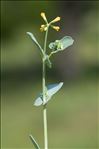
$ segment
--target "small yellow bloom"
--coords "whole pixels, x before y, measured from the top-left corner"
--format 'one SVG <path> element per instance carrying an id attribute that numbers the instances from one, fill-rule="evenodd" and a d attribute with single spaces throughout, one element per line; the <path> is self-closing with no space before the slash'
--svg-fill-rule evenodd
<path id="1" fill-rule="evenodd" d="M 50 26 L 57 31 L 61 30 L 60 29 L 60 27 L 58 26 Z"/>
<path id="2" fill-rule="evenodd" d="M 61 18 L 59 16 L 54 19 L 50 22 L 48 23 L 46 16 L 44 12 L 41 12 L 41 16 L 44 20 L 46 23 L 46 24 L 41 25 L 40 30 L 42 31 L 40 32 L 47 31 L 49 27 L 50 26 L 57 31 L 61 30 L 60 29 L 60 27 L 58 26 L 53 26 L 52 24 L 56 22 L 60 21 Z"/>
<path id="3" fill-rule="evenodd" d="M 45 25 L 41 25 L 40 30 L 42 32 L 47 30 L 47 26 Z"/>
<path id="4" fill-rule="evenodd" d="M 41 24 L 41 28 L 44 28 L 45 27 L 44 23 L 42 26 Z"/>
<path id="5" fill-rule="evenodd" d="M 54 23 L 60 21 L 61 18 L 60 17 L 56 17 L 55 19 L 50 22 L 50 23 Z"/>
<path id="6" fill-rule="evenodd" d="M 41 12 L 41 17 L 45 20 L 43 21 L 47 22 L 47 19 L 44 12 Z"/>

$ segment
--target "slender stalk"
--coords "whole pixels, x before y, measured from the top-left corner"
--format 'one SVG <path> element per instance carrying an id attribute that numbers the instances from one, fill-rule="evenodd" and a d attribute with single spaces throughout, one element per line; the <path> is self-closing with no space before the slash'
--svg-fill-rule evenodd
<path id="1" fill-rule="evenodd" d="M 44 52 L 46 52 L 47 39 L 48 35 L 49 25 L 48 23 L 48 27 L 46 31 L 44 44 Z"/>
<path id="2" fill-rule="evenodd" d="M 43 116 L 44 130 L 44 149 L 48 149 L 48 140 L 47 127 L 47 109 L 46 104 L 43 105 Z M 45 79 L 45 70 L 46 72 L 45 67 L 45 59 L 44 57 L 42 62 L 43 64 L 42 78 L 42 82 L 43 96 L 43 103 L 44 103 L 46 102 L 45 95 L 46 84 Z M 45 35 L 44 48 L 44 53 L 46 56 L 46 48 L 47 40 L 48 32 L 48 28 Z"/>
<path id="3" fill-rule="evenodd" d="M 45 105 L 43 109 L 44 122 L 44 148 L 47 149 L 48 149 L 48 140 L 47 127 L 47 109 Z"/>
<path id="4" fill-rule="evenodd" d="M 43 116 L 44 130 L 44 148 L 47 149 L 48 149 L 48 142 L 47 129 L 47 109 L 46 105 L 47 104 L 43 105 Z M 43 59 L 43 78 L 42 83 L 43 81 L 42 85 L 43 83 L 43 102 L 45 103 L 46 102 L 45 95 L 45 62 Z"/>

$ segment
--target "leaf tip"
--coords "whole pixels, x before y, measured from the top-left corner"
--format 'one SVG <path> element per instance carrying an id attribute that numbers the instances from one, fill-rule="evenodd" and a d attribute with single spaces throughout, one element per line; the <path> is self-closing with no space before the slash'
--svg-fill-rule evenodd
<path id="1" fill-rule="evenodd" d="M 31 33 L 30 32 L 26 32 L 27 35 L 31 35 Z"/>
<path id="2" fill-rule="evenodd" d="M 32 135 L 30 133 L 29 137 L 32 138 Z"/>
<path id="3" fill-rule="evenodd" d="M 64 82 L 60 82 L 60 85 L 63 86 Z"/>
<path id="4" fill-rule="evenodd" d="M 38 144 L 32 135 L 30 133 L 29 137 L 33 144 L 35 148 L 36 149 L 40 149 L 40 148 Z"/>
<path id="5" fill-rule="evenodd" d="M 38 97 L 34 102 L 34 106 L 38 107 L 38 106 L 42 105 L 43 101 L 42 101 L 41 97 Z"/>
<path id="6" fill-rule="evenodd" d="M 74 39 L 72 37 L 72 45 L 74 43 Z"/>
<path id="7" fill-rule="evenodd" d="M 36 103 L 36 100 L 33 105 L 37 107 L 41 105 L 41 104 Z"/>

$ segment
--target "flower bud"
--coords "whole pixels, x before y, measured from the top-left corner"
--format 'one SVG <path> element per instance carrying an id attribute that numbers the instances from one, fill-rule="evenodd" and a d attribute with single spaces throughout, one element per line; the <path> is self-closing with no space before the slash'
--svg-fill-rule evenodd
<path id="1" fill-rule="evenodd" d="M 47 19 L 44 12 L 41 12 L 41 17 L 45 20 L 43 21 L 47 22 Z"/>
<path id="2" fill-rule="evenodd" d="M 50 26 L 57 31 L 61 30 L 60 29 L 60 27 L 58 26 Z"/>
<path id="3" fill-rule="evenodd" d="M 54 23 L 60 21 L 61 18 L 60 17 L 56 17 L 55 19 L 50 22 L 50 23 Z"/>
<path id="4" fill-rule="evenodd" d="M 42 32 L 47 30 L 47 26 L 45 25 L 41 25 L 40 30 Z"/>

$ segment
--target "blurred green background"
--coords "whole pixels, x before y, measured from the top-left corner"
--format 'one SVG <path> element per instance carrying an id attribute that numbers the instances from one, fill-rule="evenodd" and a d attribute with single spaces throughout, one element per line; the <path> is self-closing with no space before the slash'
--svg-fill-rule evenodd
<path id="1" fill-rule="evenodd" d="M 49 149 L 95 149 L 99 148 L 98 139 L 98 110 L 98 106 L 99 72 L 99 2 L 93 1 L 86 2 L 52 1 L 1 1 L 1 15 L 2 19 L 1 26 L 2 31 L 1 48 L 1 64 L 2 86 L 1 113 L 2 111 L 2 132 L 1 136 L 2 145 L 2 149 L 32 149 L 33 145 L 29 139 L 29 134 L 33 134 L 41 147 L 43 149 L 43 128 L 42 107 L 37 108 L 33 106 L 33 103 L 38 94 L 41 90 L 41 59 L 38 50 L 26 34 L 27 31 L 33 32 L 39 42 L 43 46 L 44 33 L 41 33 L 39 29 L 41 24 L 44 22 L 40 16 L 40 12 L 45 12 L 49 20 L 53 19 L 57 16 L 61 16 L 61 20 L 58 24 L 61 28 L 60 33 L 50 29 L 48 40 L 49 39 L 48 43 L 57 39 L 59 39 L 66 35 L 72 36 L 75 41 L 73 45 L 63 52 L 56 55 L 52 58 L 53 66 L 51 70 L 47 69 L 47 82 L 50 83 L 64 82 L 63 88 L 53 98 L 49 103 L 48 108 L 48 127 Z"/>

